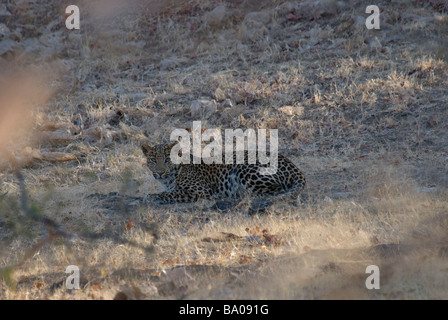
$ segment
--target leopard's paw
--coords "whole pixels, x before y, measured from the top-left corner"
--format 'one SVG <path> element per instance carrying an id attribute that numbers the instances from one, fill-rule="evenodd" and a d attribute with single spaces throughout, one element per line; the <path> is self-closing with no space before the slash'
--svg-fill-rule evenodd
<path id="1" fill-rule="evenodd" d="M 149 194 L 144 197 L 143 202 L 143 203 L 148 204 L 168 204 L 174 202 L 169 200 L 168 200 L 163 197 L 163 193 L 161 194 Z"/>

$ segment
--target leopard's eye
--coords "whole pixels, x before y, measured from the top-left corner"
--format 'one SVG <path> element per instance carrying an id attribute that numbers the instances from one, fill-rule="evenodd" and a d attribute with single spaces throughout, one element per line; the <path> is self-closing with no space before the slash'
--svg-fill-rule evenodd
<path id="1" fill-rule="evenodd" d="M 168 158 L 165 158 L 164 163 L 166 164 L 170 163 L 171 159 L 170 161 L 170 157 L 166 157 Z"/>

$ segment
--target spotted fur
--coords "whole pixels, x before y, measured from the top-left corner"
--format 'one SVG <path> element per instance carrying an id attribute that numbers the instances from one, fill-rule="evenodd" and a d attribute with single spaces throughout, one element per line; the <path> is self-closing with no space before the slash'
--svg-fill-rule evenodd
<path id="1" fill-rule="evenodd" d="M 244 164 L 207 164 L 203 162 L 199 164 L 173 164 L 170 157 L 171 148 L 177 143 L 152 146 L 144 144 L 142 150 L 147 160 L 147 165 L 156 180 L 162 183 L 165 189 L 162 193 L 148 196 L 148 201 L 158 203 L 177 203 L 192 202 L 202 199 L 222 199 L 237 198 L 246 193 L 256 197 L 268 197 L 291 194 L 298 194 L 305 188 L 305 178 L 301 171 L 288 159 L 278 153 L 278 167 L 276 173 L 268 175 L 262 175 L 259 169 L 269 167 L 269 164 L 260 164 L 259 162 L 249 165 L 246 151 Z"/>

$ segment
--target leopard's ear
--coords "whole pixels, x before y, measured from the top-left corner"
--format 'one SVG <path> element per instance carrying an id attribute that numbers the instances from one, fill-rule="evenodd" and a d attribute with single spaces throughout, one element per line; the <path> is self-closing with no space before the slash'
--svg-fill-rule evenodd
<path id="1" fill-rule="evenodd" d="M 141 147 L 142 150 L 144 155 L 147 156 L 152 152 L 153 152 L 154 149 L 155 148 L 147 144 L 143 144 Z"/>
<path id="2" fill-rule="evenodd" d="M 178 145 L 178 141 L 173 141 L 175 142 L 171 142 L 166 145 L 165 148 L 166 151 L 171 152 L 171 150 L 177 143 Z"/>

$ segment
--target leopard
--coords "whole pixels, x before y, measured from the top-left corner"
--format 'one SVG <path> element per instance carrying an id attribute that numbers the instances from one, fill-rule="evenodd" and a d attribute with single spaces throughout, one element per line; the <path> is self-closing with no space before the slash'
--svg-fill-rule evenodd
<path id="1" fill-rule="evenodd" d="M 231 164 L 221 163 L 207 163 L 202 158 L 199 164 L 193 162 L 176 164 L 171 161 L 171 150 L 177 142 L 152 145 L 142 143 L 141 148 L 146 160 L 146 164 L 155 179 L 162 184 L 164 191 L 157 194 L 150 194 L 146 196 L 145 202 L 160 204 L 185 203 L 196 202 L 200 200 L 239 199 L 245 194 L 260 199 L 266 199 L 265 203 L 277 196 L 291 195 L 297 198 L 305 187 L 306 181 L 304 174 L 293 162 L 281 154 L 277 154 L 277 163 L 276 170 L 270 174 L 261 174 L 261 168 L 268 168 L 269 164 L 263 164 L 257 159 L 253 161 L 248 161 L 248 151 L 244 151 L 244 160 L 240 163 L 235 161 Z M 236 159 L 235 151 L 232 156 Z"/>

